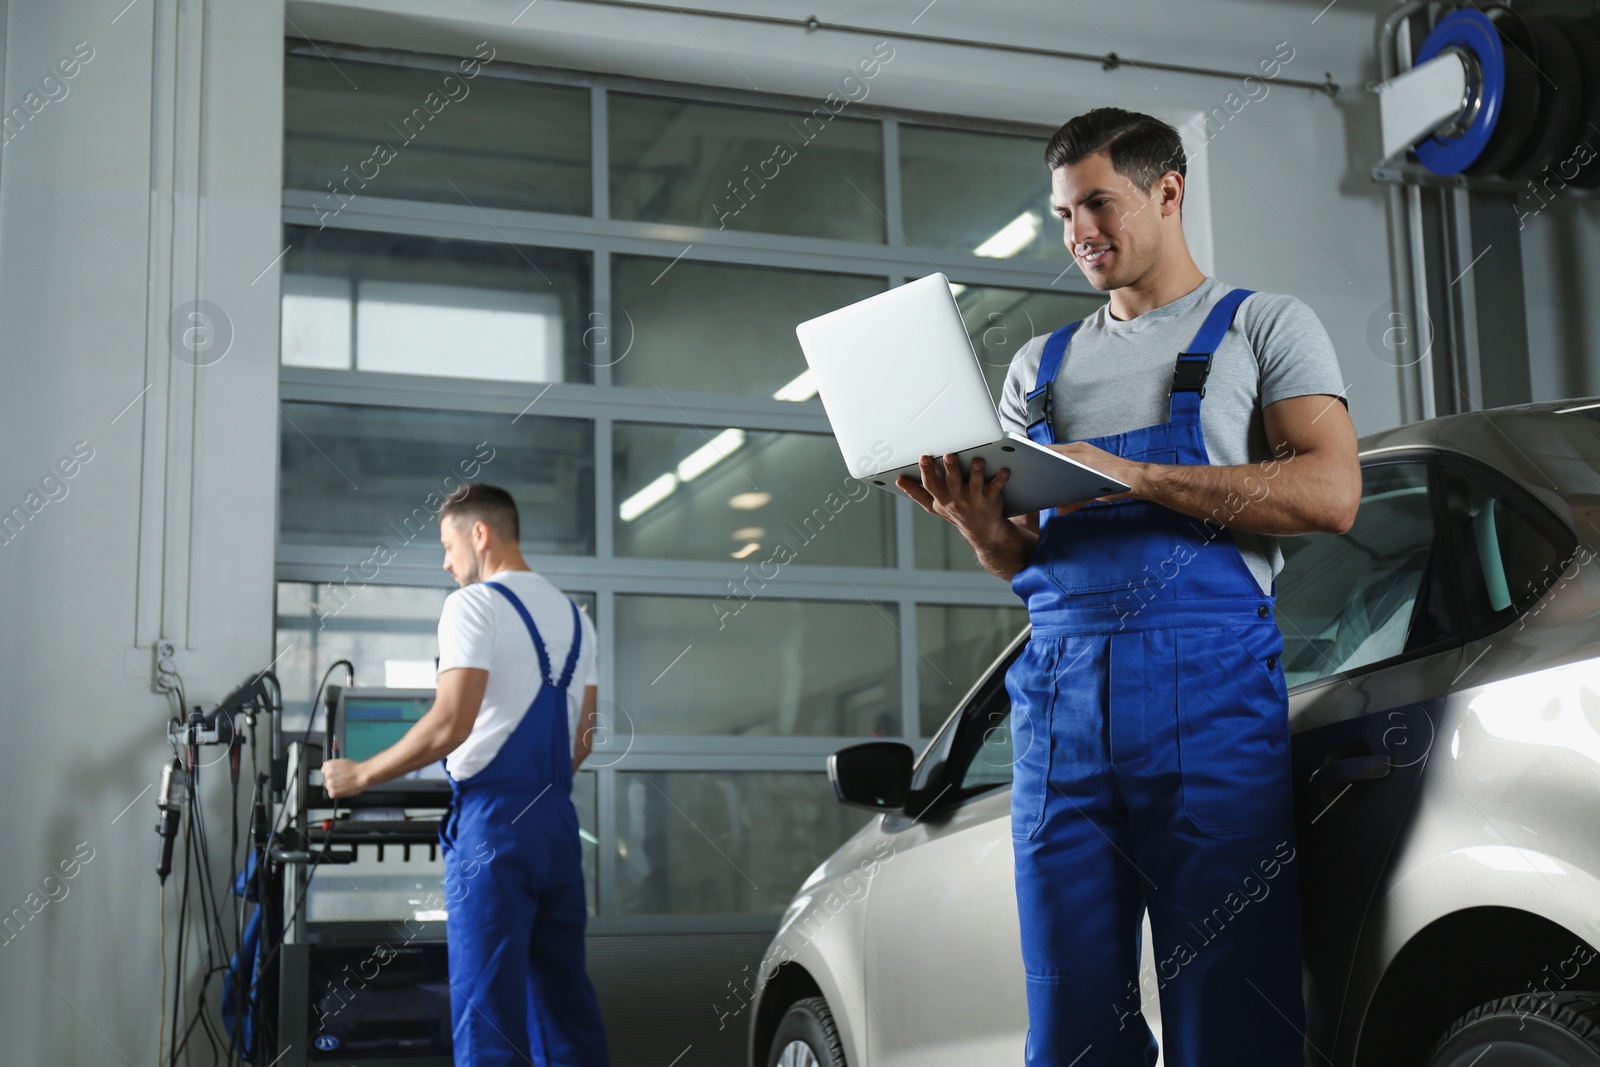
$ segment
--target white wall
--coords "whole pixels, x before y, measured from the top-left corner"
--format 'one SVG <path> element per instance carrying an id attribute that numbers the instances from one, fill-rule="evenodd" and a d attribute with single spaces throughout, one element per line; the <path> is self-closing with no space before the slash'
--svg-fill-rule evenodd
<path id="1" fill-rule="evenodd" d="M 277 311 L 274 274 L 251 283 L 279 252 L 281 23 L 271 4 L 208 5 L 162 0 L 80 6 L 24 0 L 8 5 L 5 92 L 8 114 L 81 41 L 93 55 L 0 151 L 0 321 L 3 325 L 0 508 L 25 503 L 43 475 L 80 440 L 94 456 L 10 543 L 1 545 L 0 691 L 6 731 L 0 789 L 0 918 L 57 895 L 0 949 L 0 1061 L 21 1065 L 154 1061 L 159 987 L 153 793 L 147 792 L 169 750 L 162 739 L 169 703 L 150 689 L 151 641 L 161 633 L 179 642 L 179 665 L 194 700 L 214 700 L 270 659 L 275 476 Z M 224 308 L 235 334 L 226 358 L 200 370 L 171 358 L 166 339 L 170 309 L 199 297 Z M 93 858 L 64 883 L 42 881 L 81 844 Z"/>
<path id="2" fill-rule="evenodd" d="M 0 152 L 0 509 L 18 505 L 75 442 L 87 441 L 95 456 L 0 554 L 0 697 L 6 729 L 0 788 L 0 918 L 42 892 L 41 879 L 83 841 L 95 856 L 0 952 L 0 1057 L 8 1064 L 148 1063 L 155 1057 L 158 984 L 152 783 L 167 751 L 161 735 L 169 705 L 146 684 L 155 637 L 174 638 L 192 700 L 212 701 L 271 659 L 277 323 L 282 40 L 285 35 L 462 54 L 487 38 L 504 59 L 747 88 L 821 97 L 874 39 L 544 0 L 456 3 L 446 20 L 426 0 L 290 1 L 285 26 L 274 3 L 199 4 L 199 0 L 117 0 L 94 8 L 12 0 L 6 19 L 5 105 L 8 111 L 80 40 L 94 57 Z M 1356 88 L 1369 78 L 1373 4 L 1197 0 L 1179 6 L 1148 0 L 1047 5 L 949 0 L 862 4 L 833 0 L 779 12 L 868 25 L 1245 69 L 1286 40 L 1297 51 L 1285 74 L 1319 80 L 1327 70 L 1349 90 L 1341 99 L 1278 86 L 1237 114 L 1195 162 L 1190 224 L 1201 265 L 1230 283 L 1300 295 L 1323 317 L 1341 355 L 1357 427 L 1369 432 L 1399 421 L 1396 374 L 1367 348 L 1366 322 L 1390 298 L 1382 198 L 1365 177 L 1376 148 L 1374 107 Z M 873 87 L 874 104 L 1055 124 L 1092 105 L 1116 104 L 1181 122 L 1222 103 L 1234 86 L 1216 79 L 904 41 Z M 199 296 L 223 307 L 235 334 L 226 359 L 197 371 L 171 357 L 166 337 L 171 308 Z M 1572 366 L 1594 364 L 1594 321 L 1544 308 L 1535 336 L 1558 337 Z M 1576 292 L 1561 262 L 1582 243 L 1556 227 L 1553 208 L 1530 281 L 1554 279 Z"/>
<path id="3" fill-rule="evenodd" d="M 1524 284 L 1528 309 L 1533 398 L 1539 400 L 1600 395 L 1600 197 L 1591 192 L 1583 197 L 1540 197 L 1529 191 L 1519 200 L 1524 254 Z"/>

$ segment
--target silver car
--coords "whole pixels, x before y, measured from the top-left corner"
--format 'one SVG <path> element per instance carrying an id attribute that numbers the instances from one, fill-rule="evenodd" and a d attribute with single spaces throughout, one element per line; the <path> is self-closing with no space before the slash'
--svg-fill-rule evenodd
<path id="1" fill-rule="evenodd" d="M 1600 397 L 1442 417 L 1363 438 L 1363 504 L 1348 533 L 1284 539 L 1276 618 L 1284 635 L 1297 811 L 1306 941 L 1307 1062 L 1335 1067 L 1491 1067 L 1600 1064 L 1600 790 Z M 879 812 L 800 886 L 762 963 L 749 1041 L 751 1067 L 958 1067 L 1021 1063 L 1027 1023 L 1009 827 L 1010 739 L 1004 672 L 1028 639 L 1022 633 L 966 696 L 919 757 L 897 741 L 856 744 L 829 757 L 829 773 L 840 801 Z M 1141 1008 L 1156 1028 L 1161 973 L 1146 933 Z M 1266 1012 L 1259 1025 L 1289 1025 Z"/>

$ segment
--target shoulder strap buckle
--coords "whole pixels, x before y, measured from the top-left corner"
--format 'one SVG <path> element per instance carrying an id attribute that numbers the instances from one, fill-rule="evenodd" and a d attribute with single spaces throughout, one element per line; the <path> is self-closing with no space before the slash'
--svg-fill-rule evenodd
<path id="1" fill-rule="evenodd" d="M 1204 384 L 1208 376 L 1211 362 L 1211 353 L 1207 352 L 1196 353 L 1184 352 L 1178 355 L 1174 371 L 1173 381 L 1169 393 L 1184 392 L 1195 392 L 1198 396 L 1203 398 L 1205 394 Z"/>
<path id="2" fill-rule="evenodd" d="M 1052 391 L 1048 382 L 1045 386 L 1027 395 L 1026 400 L 1026 416 L 1025 425 L 1030 428 L 1042 422 L 1048 424 L 1052 421 L 1053 409 Z"/>

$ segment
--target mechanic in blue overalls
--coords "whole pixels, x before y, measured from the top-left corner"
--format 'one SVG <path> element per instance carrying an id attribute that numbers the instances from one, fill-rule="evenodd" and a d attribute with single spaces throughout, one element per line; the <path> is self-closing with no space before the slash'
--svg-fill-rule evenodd
<path id="1" fill-rule="evenodd" d="M 1331 343 L 1309 308 L 1295 298 L 1228 287 L 1200 272 L 1185 245 L 1179 212 L 1187 174 L 1177 131 L 1151 117 L 1103 107 L 1065 123 L 1045 152 L 1065 242 L 1090 284 L 1110 297 L 1094 314 L 1029 343 L 1015 355 L 1001 405 L 1006 427 L 1120 479 L 1130 492 L 1006 521 L 999 508 L 1005 470 L 986 481 L 982 465 L 945 480 L 957 457 L 922 458 L 920 479 L 899 483 L 922 506 L 954 523 L 990 571 L 1009 580 L 1030 611 L 1031 639 L 1008 673 L 1014 752 L 1012 835 L 1029 1016 L 1026 1063 L 1055 1067 L 1151 1067 L 1158 1047 L 1140 1011 L 1140 928 L 1149 908 L 1166 1067 L 1302 1067 L 1304 1021 L 1300 917 L 1282 639 L 1274 615 L 1277 535 L 1348 530 L 1361 497 L 1356 444 Z"/>
<path id="2" fill-rule="evenodd" d="M 520 552 L 517 506 L 505 489 L 473 482 L 447 497 L 439 514 L 445 566 L 460 587 L 447 598 L 440 617 L 438 690 L 433 706 L 395 745 L 364 761 L 327 760 L 322 768 L 328 794 L 345 797 L 443 758 L 452 786 L 452 806 L 441 826 L 455 1064 L 465 1067 L 608 1067 L 608 1051 L 596 994 L 585 968 L 584 937 L 587 909 L 577 814 L 570 795 L 575 772 L 592 747 L 597 701 L 595 637 L 589 618 L 550 582 L 528 568 Z"/>

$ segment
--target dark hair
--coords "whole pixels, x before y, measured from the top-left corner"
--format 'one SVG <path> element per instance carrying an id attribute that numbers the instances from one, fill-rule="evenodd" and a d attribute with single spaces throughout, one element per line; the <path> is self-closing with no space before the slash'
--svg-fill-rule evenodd
<path id="1" fill-rule="evenodd" d="M 448 517 L 458 517 L 472 522 L 483 521 L 500 536 L 514 543 L 520 541 L 520 527 L 517 507 L 510 493 L 499 487 L 479 482 L 469 482 L 449 494 L 439 513 L 441 523 Z"/>
<path id="2" fill-rule="evenodd" d="M 1186 178 L 1186 157 L 1181 139 L 1175 127 L 1151 116 L 1111 107 L 1100 107 L 1074 117 L 1060 127 L 1052 137 L 1045 151 L 1045 162 L 1051 170 L 1074 164 L 1093 154 L 1106 150 L 1113 169 L 1148 193 L 1168 170 L 1174 170 Z"/>

